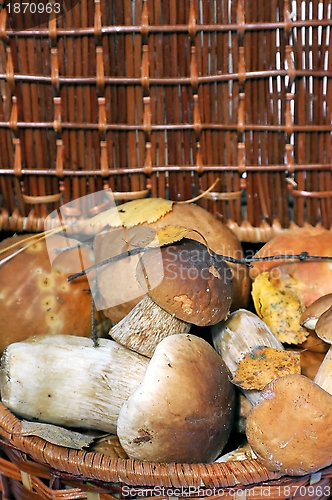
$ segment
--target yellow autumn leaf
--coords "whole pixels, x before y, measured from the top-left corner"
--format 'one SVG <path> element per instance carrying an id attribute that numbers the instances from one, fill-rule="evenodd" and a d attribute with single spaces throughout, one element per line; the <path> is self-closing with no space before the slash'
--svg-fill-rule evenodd
<path id="1" fill-rule="evenodd" d="M 274 334 L 278 337 L 281 342 L 291 344 L 300 344 L 305 341 L 309 333 L 307 330 L 300 325 L 300 317 L 305 307 L 303 300 L 292 285 L 290 279 L 285 280 L 281 279 L 272 279 L 268 272 L 263 272 L 257 276 L 252 285 L 252 295 L 255 308 L 258 315 L 270 328 Z"/>
<path id="2" fill-rule="evenodd" d="M 234 384 L 246 390 L 261 390 L 270 382 L 285 375 L 301 373 L 300 356 L 300 352 L 292 351 L 286 351 L 264 346 L 256 346 L 248 353 L 244 357 L 240 362 L 234 376 L 233 381 Z"/>
<path id="3" fill-rule="evenodd" d="M 190 232 L 190 229 L 180 226 L 166 226 L 157 231 L 157 237 L 159 246 L 165 246 L 181 240 Z"/>
<path id="4" fill-rule="evenodd" d="M 93 217 L 89 222 L 90 226 L 98 227 L 99 229 L 106 226 L 113 227 L 119 227 L 123 226 L 128 228 L 136 226 L 140 224 L 155 222 L 167 213 L 171 211 L 174 202 L 160 198 L 145 198 L 143 199 L 133 200 L 131 201 L 105 211 Z"/>

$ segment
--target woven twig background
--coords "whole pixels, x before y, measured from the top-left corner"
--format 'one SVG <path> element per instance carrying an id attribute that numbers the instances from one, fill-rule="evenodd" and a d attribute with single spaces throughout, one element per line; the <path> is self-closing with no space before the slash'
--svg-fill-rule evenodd
<path id="1" fill-rule="evenodd" d="M 45 216 L 60 204 L 109 187 L 114 191 L 136 193 L 148 189 L 148 195 L 181 200 L 195 196 L 220 179 L 214 191 L 200 203 L 232 227 L 243 241 L 266 241 L 273 233 L 294 223 L 331 226 L 332 166 L 332 63 L 329 49 L 331 44 L 332 0 L 233 0 L 81 0 L 63 16 L 49 17 L 44 24 L 31 28 L 34 17 L 9 13 L 4 0 L 0 0 L 0 163 L 1 229 L 41 230 Z"/>

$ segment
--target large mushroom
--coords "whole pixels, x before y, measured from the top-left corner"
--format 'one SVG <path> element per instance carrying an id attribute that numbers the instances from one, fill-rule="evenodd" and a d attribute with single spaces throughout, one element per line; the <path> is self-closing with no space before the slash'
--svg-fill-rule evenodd
<path id="1" fill-rule="evenodd" d="M 229 267 L 223 258 L 208 250 L 204 244 L 185 238 L 178 243 L 147 252 L 144 256 L 144 264 L 139 267 L 138 280 L 142 287 L 146 291 L 146 295 L 129 313 L 125 318 L 111 328 L 110 333 L 112 338 L 127 347 L 147 356 L 151 357 L 157 344 L 165 337 L 177 333 L 187 333 L 193 324 L 199 326 L 209 326 L 217 323 L 227 316 L 230 308 L 232 297 L 232 275 Z M 150 288 L 150 279 L 160 284 Z M 143 271 L 147 266 L 149 270 L 148 274 Z M 161 276 L 162 280 L 152 278 Z"/>
<path id="2" fill-rule="evenodd" d="M 141 460 L 190 463 L 201 462 L 210 462 L 217 458 L 227 442 L 232 427 L 234 407 L 234 388 L 229 381 L 226 368 L 221 358 L 204 339 L 189 334 L 177 334 L 166 338 L 159 343 L 145 373 L 142 383 L 129 397 L 120 410 L 117 426 L 117 433 L 121 444 L 129 457 Z"/>

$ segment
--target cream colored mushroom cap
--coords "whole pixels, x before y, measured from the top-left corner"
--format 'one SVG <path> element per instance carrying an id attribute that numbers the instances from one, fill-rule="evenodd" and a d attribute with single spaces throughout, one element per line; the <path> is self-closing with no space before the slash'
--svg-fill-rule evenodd
<path id="1" fill-rule="evenodd" d="M 164 339 L 159 343 L 149 364 L 142 383 L 123 405 L 120 411 L 117 426 L 117 433 L 123 448 L 131 458 L 156 462 L 176 462 L 184 463 L 211 462 L 221 453 L 228 439 L 232 427 L 235 391 L 229 379 L 224 362 L 211 345 L 201 338 L 190 334 L 174 334 Z"/>

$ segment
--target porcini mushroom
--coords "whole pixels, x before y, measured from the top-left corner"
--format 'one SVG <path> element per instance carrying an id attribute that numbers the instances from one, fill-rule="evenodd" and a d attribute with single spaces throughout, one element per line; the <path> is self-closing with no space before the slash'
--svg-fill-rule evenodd
<path id="1" fill-rule="evenodd" d="M 300 320 L 300 324 L 304 327 L 311 330 L 315 330 L 316 325 L 319 318 L 324 312 L 332 306 L 332 293 L 330 293 L 320 297 L 313 302 L 305 309 L 301 315 Z"/>
<path id="2" fill-rule="evenodd" d="M 190 230 L 188 238 L 202 242 L 215 253 L 239 259 L 243 258 L 243 249 L 240 241 L 233 231 L 208 211 L 194 203 L 178 203 L 158 198 L 152 198 L 133 201 L 119 205 L 116 211 L 109 215 L 99 214 L 98 218 L 102 217 L 103 227 L 110 227 L 109 231 L 103 231 L 96 235 L 94 242 L 96 261 L 99 262 L 110 257 L 115 251 L 117 244 L 114 240 L 120 234 L 130 242 L 130 235 L 128 231 L 137 228 L 140 234 L 145 230 L 152 229 L 156 232 L 167 226 L 183 226 Z M 105 267 L 98 272 L 98 285 L 101 298 L 105 303 L 104 312 L 111 320 L 114 325 L 125 317 L 142 298 L 138 292 L 134 298 L 128 298 L 128 293 L 123 294 L 122 288 L 137 290 L 137 285 L 134 273 L 135 257 L 128 257 L 125 268 L 122 262 L 109 268 Z M 228 262 L 233 278 L 233 289 L 231 311 L 248 305 L 251 286 L 248 267 L 243 264 Z M 117 302 L 118 295 L 125 295 L 126 301 Z M 109 283 L 115 284 L 110 288 Z"/>
<path id="3" fill-rule="evenodd" d="M 149 360 L 109 339 L 100 339 L 99 347 L 95 347 L 91 339 L 67 335 L 40 335 L 21 342 L 14 343 L 7 347 L 1 359 L 1 367 L 0 378 L 2 403 L 12 411 L 21 417 L 59 425 L 95 429 L 115 434 L 118 415 L 122 405 L 129 396 L 139 385 L 143 379 Z"/>
<path id="4" fill-rule="evenodd" d="M 234 406 L 234 388 L 229 381 L 226 368 L 221 358 L 215 351 L 211 345 L 201 338 L 190 334 L 176 334 L 162 340 L 158 345 L 150 362 L 141 385 L 129 397 L 120 410 L 117 426 L 117 433 L 121 444 L 129 457 L 141 460 L 190 463 L 201 462 L 211 462 L 220 454 L 228 439 L 232 425 Z"/>
<path id="5" fill-rule="evenodd" d="M 300 475 L 314 472 L 332 463 L 330 451 L 332 443 L 332 431 L 321 437 L 326 428 L 332 426 L 332 397 L 315 383 L 304 376 L 299 374 L 286 375 L 276 377 L 261 390 L 241 390 L 254 405 L 247 416 L 246 427 L 246 437 L 253 451 L 260 461 L 270 470 L 276 470 L 285 474 L 294 475 Z M 224 361 L 233 375 L 242 357 L 256 345 L 270 346 L 280 350 L 284 349 L 280 342 L 263 322 L 250 313 L 243 311 L 236 311 L 227 320 L 212 328 L 214 344 L 223 356 Z M 322 447 L 320 439 L 324 441 Z"/>
<path id="6" fill-rule="evenodd" d="M 111 328 L 110 335 L 113 339 L 127 347 L 147 356 L 151 357 L 157 344 L 164 338 L 175 333 L 187 333 L 193 324 L 199 326 L 208 326 L 217 323 L 227 316 L 230 308 L 232 297 L 232 278 L 230 270 L 223 258 L 208 250 L 206 246 L 196 241 L 185 238 L 175 244 L 161 247 L 163 269 L 160 265 L 159 252 L 153 250 L 145 254 L 146 259 L 143 266 L 139 267 L 138 281 L 145 289 L 147 294 L 130 312 L 125 318 Z M 150 284 L 142 270 L 149 265 L 149 277 L 162 274 L 163 278 L 157 286 L 150 288 Z"/>
<path id="7" fill-rule="evenodd" d="M 244 309 L 240 309 L 231 313 L 229 317 L 215 325 L 211 329 L 213 345 L 223 359 L 232 377 L 234 377 L 236 371 L 239 363 L 246 353 L 249 353 L 254 347 L 261 346 L 271 347 L 281 350 L 285 348 L 264 322 L 255 314 L 250 311 Z M 256 390 L 241 390 L 253 405 L 260 399 L 260 391 Z"/>
<path id="8" fill-rule="evenodd" d="M 291 374 L 274 380 L 263 389 L 260 400 L 248 414 L 246 426 L 246 434 L 249 443 L 260 462 L 270 470 L 277 471 L 289 475 L 302 475 L 316 472 L 332 463 L 331 449 L 332 445 L 332 397 L 315 383 L 303 375 Z"/>
<path id="9" fill-rule="evenodd" d="M 316 384 L 317 384 L 330 394 L 332 394 L 332 306 L 326 310 L 326 311 L 322 313 L 318 319 L 315 327 L 315 331 L 318 337 L 325 342 L 330 345 L 330 346 L 315 376 L 314 380 Z"/>

